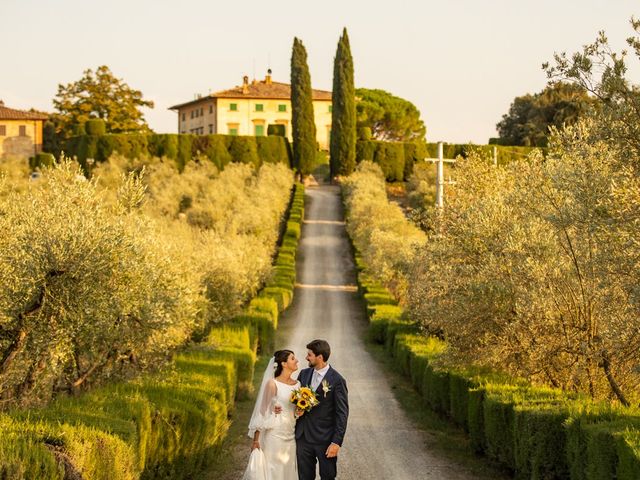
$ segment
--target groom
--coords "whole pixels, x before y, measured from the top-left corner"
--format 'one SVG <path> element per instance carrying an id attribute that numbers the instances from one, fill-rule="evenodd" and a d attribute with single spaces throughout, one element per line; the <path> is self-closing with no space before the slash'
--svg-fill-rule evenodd
<path id="1" fill-rule="evenodd" d="M 320 475 L 322 480 L 334 480 L 337 473 L 337 458 L 346 430 L 349 410 L 348 403 L 348 393 L 345 379 L 334 369 L 327 362 L 330 356 L 330 345 L 324 340 L 314 340 L 307 345 L 308 352 L 306 358 L 310 368 L 303 369 L 298 376 L 301 385 L 310 387 L 316 394 L 319 404 L 298 418 L 295 430 L 297 453 L 298 476 L 300 480 L 315 480 L 316 462 L 319 463 Z"/>

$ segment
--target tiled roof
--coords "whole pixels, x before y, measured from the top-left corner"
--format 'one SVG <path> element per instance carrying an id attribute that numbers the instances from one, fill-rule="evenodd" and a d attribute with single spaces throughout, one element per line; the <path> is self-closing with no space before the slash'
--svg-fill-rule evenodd
<path id="1" fill-rule="evenodd" d="M 291 85 L 278 82 L 270 82 L 264 81 L 255 81 L 247 83 L 246 88 L 246 93 L 243 92 L 245 86 L 241 85 L 230 89 L 221 91 L 181 104 L 170 107 L 171 110 L 216 98 L 277 99 L 290 99 L 291 95 Z M 333 94 L 329 91 L 317 90 L 313 89 L 312 94 L 313 100 L 331 100 Z"/>
<path id="2" fill-rule="evenodd" d="M 265 81 L 260 81 L 247 84 L 247 93 L 243 93 L 243 86 L 237 86 L 231 89 L 218 92 L 211 95 L 212 97 L 223 98 L 255 98 L 278 99 L 290 99 L 291 95 L 291 88 L 289 84 L 277 82 L 266 83 Z M 331 100 L 331 92 L 319 90 L 312 90 L 312 96 L 313 100 Z"/>
<path id="3" fill-rule="evenodd" d="M 48 115 L 38 112 L 31 112 L 13 109 L 3 106 L 5 105 L 0 101 L 0 120 L 48 120 Z"/>

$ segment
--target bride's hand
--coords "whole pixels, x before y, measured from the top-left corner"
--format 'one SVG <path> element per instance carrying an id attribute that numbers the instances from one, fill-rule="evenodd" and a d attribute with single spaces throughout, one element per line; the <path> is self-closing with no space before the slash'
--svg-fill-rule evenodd
<path id="1" fill-rule="evenodd" d="M 252 451 L 256 449 L 260 449 L 260 442 L 256 440 L 255 442 L 254 440 L 251 448 Z"/>
<path id="2" fill-rule="evenodd" d="M 295 417 L 298 418 L 299 418 L 305 413 L 304 410 L 300 409 L 301 408 L 296 408 Z"/>

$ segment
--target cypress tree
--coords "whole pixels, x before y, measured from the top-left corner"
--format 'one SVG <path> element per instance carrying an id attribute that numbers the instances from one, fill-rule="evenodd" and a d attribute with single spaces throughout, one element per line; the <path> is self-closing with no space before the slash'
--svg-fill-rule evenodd
<path id="1" fill-rule="evenodd" d="M 356 113 L 353 59 L 350 50 L 349 40 L 346 28 L 344 28 L 343 33 L 339 41 L 334 62 L 334 70 L 332 100 L 332 120 L 330 144 L 330 158 L 331 176 L 340 175 L 348 175 L 354 170 L 356 161 Z"/>
<path id="2" fill-rule="evenodd" d="M 317 151 L 316 130 L 312 100 L 312 92 L 310 75 L 307 63 L 307 52 L 301 40 L 294 38 L 291 61 L 291 89 L 292 123 L 293 152 L 294 166 L 301 174 L 310 174 L 313 168 Z"/>

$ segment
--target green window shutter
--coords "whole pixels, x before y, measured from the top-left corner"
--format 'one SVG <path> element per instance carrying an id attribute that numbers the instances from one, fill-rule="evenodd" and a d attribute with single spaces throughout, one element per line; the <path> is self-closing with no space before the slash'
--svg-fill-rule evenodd
<path id="1" fill-rule="evenodd" d="M 231 103 L 230 106 L 230 111 L 236 111 L 238 110 L 237 105 L 236 103 Z"/>
<path id="2" fill-rule="evenodd" d="M 236 128 L 230 128 L 229 131 L 229 135 L 236 136 L 238 135 L 238 129 Z"/>
<path id="3" fill-rule="evenodd" d="M 264 125 L 255 125 L 255 136 L 264 136 Z"/>
<path id="4" fill-rule="evenodd" d="M 278 106 L 278 111 L 281 112 L 285 112 L 287 111 L 286 104 L 281 104 L 279 105 Z"/>
<path id="5" fill-rule="evenodd" d="M 332 105 L 329 105 L 328 108 L 328 112 L 330 112 L 331 114 L 332 110 Z"/>
<path id="6" fill-rule="evenodd" d="M 256 104 L 255 106 L 255 110 L 256 112 L 260 112 L 264 111 L 264 105 L 262 104 Z"/>

